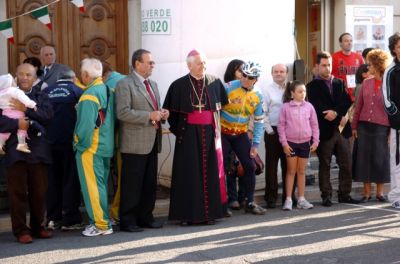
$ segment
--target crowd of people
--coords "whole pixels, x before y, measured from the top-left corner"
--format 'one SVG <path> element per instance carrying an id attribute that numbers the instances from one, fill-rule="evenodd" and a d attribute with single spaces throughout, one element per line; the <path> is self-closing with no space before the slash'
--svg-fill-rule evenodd
<path id="1" fill-rule="evenodd" d="M 156 199 L 158 158 L 162 144 L 162 125 L 167 126 L 175 138 L 168 220 L 181 225 L 214 225 L 217 219 L 233 216 L 231 210 L 239 210 L 256 215 L 265 215 L 268 208 L 276 208 L 278 200 L 278 166 L 280 162 L 283 186 L 282 210 L 310 209 L 315 206 L 305 198 L 305 169 L 311 153 L 315 151 L 319 161 L 318 179 L 323 206 L 332 207 L 333 188 L 329 177 L 333 155 L 339 167 L 338 203 L 365 203 L 372 199 L 371 184 L 376 183 L 376 201 L 383 202 L 389 200 L 394 208 L 400 209 L 400 152 L 399 148 L 400 112 L 400 92 L 396 87 L 400 85 L 400 32 L 389 37 L 389 49 L 393 59 L 391 65 L 389 53 L 379 49 L 370 49 L 362 56 L 352 51 L 352 35 L 344 32 L 339 39 L 341 49 L 332 55 L 324 50 L 317 54 L 313 79 L 308 83 L 288 80 L 289 67 L 281 62 L 271 66 L 272 83 L 265 87 L 258 87 L 257 82 L 262 73 L 260 64 L 253 61 L 232 60 L 228 65 L 223 80 L 206 73 L 207 60 L 205 54 L 197 50 L 189 51 L 186 61 L 188 73 L 171 83 L 162 106 L 157 82 L 151 78 L 155 63 L 152 52 L 140 48 L 132 54 L 132 72 L 126 76 L 112 70 L 109 64 L 94 58 L 85 58 L 81 63 L 79 79 L 68 66 L 56 63 L 55 47 L 47 46 L 41 47 L 40 58 L 27 58 L 17 69 L 15 79 L 9 74 L 0 76 L 0 154 L 4 154 L 12 230 L 20 244 L 32 243 L 33 238 L 51 238 L 54 229 L 71 230 L 83 229 L 82 236 L 112 235 L 116 224 L 123 232 L 140 232 L 147 228 L 162 228 L 164 224 L 153 217 Z M 263 134 L 265 145 L 265 207 L 254 203 L 258 150 Z M 111 207 L 108 200 L 110 170 L 117 176 L 117 186 Z M 350 196 L 353 180 L 364 184 L 363 198 L 357 200 Z M 89 224 L 84 226 L 79 208 L 83 198 Z M 392 186 L 387 198 L 383 192 L 383 184 L 389 182 Z M 26 222 L 26 212 L 29 206 L 31 223 Z"/>

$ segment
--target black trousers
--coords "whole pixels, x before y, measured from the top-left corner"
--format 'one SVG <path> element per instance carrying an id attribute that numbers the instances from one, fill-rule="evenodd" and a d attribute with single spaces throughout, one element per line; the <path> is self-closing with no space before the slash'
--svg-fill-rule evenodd
<path id="1" fill-rule="evenodd" d="M 287 170 L 286 157 L 281 144 L 279 141 L 279 137 L 277 127 L 273 126 L 274 134 L 270 135 L 266 132 L 264 133 L 265 149 L 265 193 L 264 198 L 267 203 L 276 203 L 278 195 L 278 163 L 280 160 L 281 169 L 282 185 L 283 183 L 282 192 L 282 204 L 286 198 L 286 174 Z M 295 179 L 292 196 L 294 198 L 294 194 L 296 185 L 296 181 Z"/>
<path id="2" fill-rule="evenodd" d="M 81 223 L 82 219 L 79 209 L 81 199 L 79 179 L 76 166 L 75 155 L 73 151 L 72 145 L 66 145 L 64 146 L 52 146 L 52 151 L 53 163 L 49 169 L 47 200 L 47 220 L 62 221 L 62 224 L 66 226 Z"/>
<path id="3" fill-rule="evenodd" d="M 12 226 L 12 230 L 15 236 L 18 236 L 24 234 L 37 233 L 43 228 L 42 225 L 44 219 L 45 207 L 45 200 L 47 189 L 48 166 L 42 163 L 30 164 L 20 161 L 6 168 L 7 182 L 8 187 L 10 211 Z M 30 210 L 30 223 L 29 228 L 26 222 L 26 212 L 29 206 Z"/>
<path id="4" fill-rule="evenodd" d="M 332 155 L 336 155 L 336 161 L 339 166 L 339 186 L 338 197 L 344 199 L 349 197 L 352 187 L 352 176 L 350 143 L 349 139 L 344 138 L 340 132 L 337 129 L 329 140 L 321 140 L 317 149 L 317 153 L 319 160 L 319 185 L 321 193 L 321 198 L 332 198 L 332 187 L 330 179 L 330 167 Z"/>
<path id="5" fill-rule="evenodd" d="M 152 213 L 155 206 L 157 182 L 157 165 L 158 161 L 157 150 L 157 144 L 155 141 L 152 151 L 148 154 L 143 155 L 135 154 L 121 153 L 122 161 L 121 186 L 120 205 L 120 209 L 119 213 L 120 217 L 120 227 L 126 227 L 130 225 L 143 225 L 154 222 L 154 218 Z"/>

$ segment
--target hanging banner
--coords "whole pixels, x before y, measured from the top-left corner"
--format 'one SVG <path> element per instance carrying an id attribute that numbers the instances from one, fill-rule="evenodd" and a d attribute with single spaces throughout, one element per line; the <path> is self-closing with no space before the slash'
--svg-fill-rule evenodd
<path id="1" fill-rule="evenodd" d="M 85 11 L 85 9 L 83 0 L 70 0 L 71 2 L 72 3 L 79 8 L 79 9 L 83 14 Z"/>
<path id="2" fill-rule="evenodd" d="M 35 18 L 42 22 L 44 24 L 51 30 L 52 28 L 51 20 L 49 15 L 48 6 L 52 5 L 57 3 L 62 0 L 56 0 L 48 4 L 33 10 L 24 13 L 14 17 L 8 18 L 8 19 L 4 21 L 0 21 L 0 33 L 1 33 L 8 39 L 10 43 L 14 44 L 14 36 L 12 28 L 12 21 L 19 17 L 21 17 L 27 15 L 31 15 Z M 81 12 L 85 12 L 85 9 L 83 0 L 68 0 L 77 7 L 78 7 Z"/>
<path id="3" fill-rule="evenodd" d="M 346 5 L 346 31 L 353 35 L 353 47 L 355 51 L 362 52 L 366 48 L 370 47 L 388 50 L 388 39 L 393 33 L 393 6 L 388 6 L 384 5 L 380 6 L 376 5 Z"/>
<path id="4" fill-rule="evenodd" d="M 1 33 L 7 38 L 10 43 L 14 44 L 14 37 L 13 33 L 11 20 L 7 20 L 3 22 L 0 22 L 0 33 Z"/>
<path id="5" fill-rule="evenodd" d="M 36 18 L 44 24 L 51 30 L 52 29 L 51 22 L 48 10 L 48 8 L 47 6 L 36 10 L 31 13 L 32 16 Z"/>

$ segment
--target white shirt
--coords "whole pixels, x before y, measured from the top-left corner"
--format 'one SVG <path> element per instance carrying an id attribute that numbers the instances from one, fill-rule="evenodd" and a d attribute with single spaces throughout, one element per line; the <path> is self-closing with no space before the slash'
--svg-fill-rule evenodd
<path id="1" fill-rule="evenodd" d="M 278 124 L 280 111 L 283 104 L 283 96 L 285 88 L 280 86 L 277 83 L 273 82 L 262 90 L 264 98 L 264 110 L 265 114 L 264 123 L 265 131 L 269 134 L 273 133 L 273 129 L 272 126 L 277 126 Z"/>

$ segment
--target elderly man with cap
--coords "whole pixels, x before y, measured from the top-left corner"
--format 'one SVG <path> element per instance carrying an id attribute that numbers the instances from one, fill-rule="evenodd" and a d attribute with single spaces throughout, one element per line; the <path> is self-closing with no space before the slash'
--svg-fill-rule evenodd
<path id="1" fill-rule="evenodd" d="M 163 107 L 170 111 L 169 122 L 171 131 L 176 137 L 171 186 L 169 220 L 176 220 L 184 224 L 215 224 L 215 219 L 223 217 L 222 203 L 226 198 L 225 183 L 220 185 L 220 167 L 223 172 L 222 155 L 216 143 L 219 135 L 217 130 L 219 119 L 217 114 L 221 106 L 228 103 L 225 90 L 221 81 L 213 76 L 206 74 L 206 60 L 205 55 L 196 50 L 192 50 L 187 57 L 187 66 L 190 72 L 173 82 L 169 88 Z M 225 197 L 221 197 L 221 192 L 225 193 Z M 221 158 L 218 160 L 218 152 Z"/>
<path id="2" fill-rule="evenodd" d="M 53 158 L 53 163 L 50 167 L 48 181 L 47 206 L 47 225 L 48 229 L 62 228 L 64 230 L 68 230 L 81 228 L 82 217 L 79 210 L 80 200 L 80 188 L 73 148 L 71 143 L 73 139 L 73 133 L 76 121 L 76 106 L 83 91 L 74 84 L 75 74 L 72 70 L 68 70 L 61 72 L 58 76 L 58 81 L 54 84 L 42 90 L 48 95 L 54 111 L 54 117 L 47 128 L 46 138 L 50 144 Z"/>

